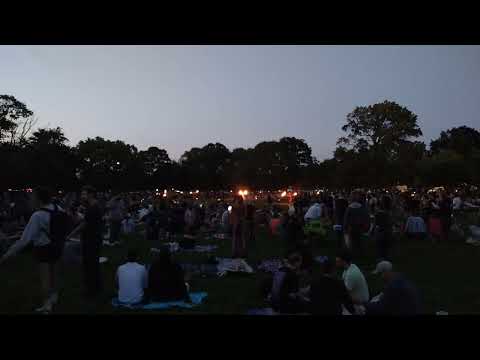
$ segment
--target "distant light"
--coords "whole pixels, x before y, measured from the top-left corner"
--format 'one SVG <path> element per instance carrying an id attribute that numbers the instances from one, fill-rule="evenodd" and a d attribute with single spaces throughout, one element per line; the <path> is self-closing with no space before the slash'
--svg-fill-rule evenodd
<path id="1" fill-rule="evenodd" d="M 164 190 L 164 194 L 168 193 L 167 192 L 167 190 Z"/>
<path id="2" fill-rule="evenodd" d="M 156 191 L 157 192 L 160 190 L 157 188 Z"/>
<path id="3" fill-rule="evenodd" d="M 120 162 L 116 161 L 118 162 L 115 164 L 120 165 Z"/>
<path id="4" fill-rule="evenodd" d="M 190 195 L 194 193 L 192 192 L 191 190 L 189 193 Z"/>
<path id="5" fill-rule="evenodd" d="M 244 196 L 248 195 L 248 190 L 244 190 L 243 193 Z"/>
<path id="6" fill-rule="evenodd" d="M 228 211 L 231 212 L 232 210 L 232 206 L 230 206 L 232 205 L 228 206 Z"/>
<path id="7" fill-rule="evenodd" d="M 285 192 L 284 190 L 281 194 L 281 197 L 285 197 L 287 194 L 286 190 Z"/>
<path id="8" fill-rule="evenodd" d="M 165 192 L 163 195 L 164 198 L 168 196 L 167 195 Z"/>
<path id="9" fill-rule="evenodd" d="M 293 196 L 297 196 L 298 194 L 296 191 L 293 195 Z"/>
<path id="10" fill-rule="evenodd" d="M 244 191 L 240 190 L 238 191 L 238 195 L 243 196 L 243 192 Z"/>
<path id="11" fill-rule="evenodd" d="M 199 190 L 196 190 L 197 195 L 199 192 Z"/>

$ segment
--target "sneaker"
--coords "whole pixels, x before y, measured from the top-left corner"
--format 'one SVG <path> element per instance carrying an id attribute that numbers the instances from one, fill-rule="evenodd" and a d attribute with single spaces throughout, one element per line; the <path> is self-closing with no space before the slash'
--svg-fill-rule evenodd
<path id="1" fill-rule="evenodd" d="M 37 312 L 47 314 L 51 313 L 53 309 L 53 305 L 48 299 L 47 302 L 41 307 L 34 310 Z"/>

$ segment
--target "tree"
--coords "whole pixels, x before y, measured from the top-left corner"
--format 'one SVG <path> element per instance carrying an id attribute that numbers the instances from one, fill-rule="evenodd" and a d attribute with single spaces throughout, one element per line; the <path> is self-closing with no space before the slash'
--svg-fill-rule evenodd
<path id="1" fill-rule="evenodd" d="M 65 136 L 62 129 L 59 127 L 52 129 L 42 128 L 35 131 L 29 139 L 30 144 L 35 147 L 46 146 L 55 146 L 59 147 L 66 146 L 66 142 L 68 142 L 68 140 Z"/>
<path id="2" fill-rule="evenodd" d="M 26 146 L 30 167 L 30 173 L 29 180 L 32 185 L 46 185 L 61 189 L 72 189 L 79 185 L 75 175 L 78 164 L 77 159 L 72 149 L 67 145 L 68 141 L 60 127 L 51 129 L 45 128 L 36 130 L 29 139 Z"/>
<path id="3" fill-rule="evenodd" d="M 466 126 L 462 126 L 443 131 L 442 131 L 438 139 L 431 141 L 430 146 L 430 150 L 432 154 L 438 154 L 442 151 L 447 151 L 445 150 L 454 151 L 465 158 L 469 158 L 476 150 L 480 150 L 480 132 L 475 129 Z"/>
<path id="4" fill-rule="evenodd" d="M 375 152 L 384 151 L 388 154 L 396 151 L 401 144 L 414 138 L 421 136 L 422 132 L 417 123 L 417 116 L 406 108 L 399 105 L 394 102 L 384 101 L 385 102 L 365 107 L 358 107 L 351 113 L 347 115 L 347 123 L 342 128 L 343 131 L 347 132 L 347 136 L 339 139 L 337 144 L 349 146 L 358 151 L 363 149 L 372 150 Z"/>
<path id="5" fill-rule="evenodd" d="M 114 141 L 106 140 L 100 137 L 94 139 L 89 138 L 86 140 L 80 141 L 76 149 L 80 163 L 78 171 L 79 176 L 82 182 L 92 185 L 100 189 L 112 189 L 116 190 L 127 189 L 131 189 L 138 186 L 143 180 L 137 171 L 140 167 L 138 161 L 136 146 L 126 144 L 122 141 Z"/>
<path id="6" fill-rule="evenodd" d="M 230 157 L 231 155 L 229 150 L 222 143 L 210 143 L 202 148 L 193 148 L 190 150 L 185 152 L 180 159 L 180 164 L 186 171 L 189 180 L 189 185 L 193 186 L 196 184 L 203 189 L 225 189 L 228 185 L 228 177 L 227 170 L 231 161 Z"/>
<path id="7" fill-rule="evenodd" d="M 347 122 L 341 129 L 348 134 L 339 139 L 337 143 L 369 158 L 369 168 L 373 168 L 377 174 L 387 175 L 392 168 L 391 162 L 399 158 L 401 151 L 416 138 L 423 134 L 417 123 L 417 116 L 408 109 L 390 101 L 383 101 L 385 102 L 363 107 L 356 107 L 353 112 L 347 115 Z M 371 179 L 378 185 L 388 180 L 377 176 Z"/>
<path id="8" fill-rule="evenodd" d="M 32 119 L 33 113 L 25 104 L 19 101 L 14 97 L 10 95 L 0 95 L 0 141 L 4 139 L 9 133 L 11 136 L 11 142 L 13 143 L 17 136 L 17 131 L 20 125 L 24 137 L 26 135 L 25 131 L 33 126 L 34 120 L 27 120 Z"/>
<path id="9" fill-rule="evenodd" d="M 172 170 L 173 161 L 170 159 L 166 150 L 155 147 L 150 147 L 145 151 L 140 151 L 138 155 L 142 168 L 142 173 L 144 177 L 144 183 L 148 188 L 161 187 L 171 186 L 174 180 Z"/>

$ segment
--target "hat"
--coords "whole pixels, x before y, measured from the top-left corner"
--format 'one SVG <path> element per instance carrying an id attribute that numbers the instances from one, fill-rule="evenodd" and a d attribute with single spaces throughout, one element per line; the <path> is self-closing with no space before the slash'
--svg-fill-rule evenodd
<path id="1" fill-rule="evenodd" d="M 388 261 L 382 261 L 377 264 L 376 269 L 371 273 L 376 274 L 383 274 L 381 273 L 392 271 L 393 267 L 392 263 Z"/>

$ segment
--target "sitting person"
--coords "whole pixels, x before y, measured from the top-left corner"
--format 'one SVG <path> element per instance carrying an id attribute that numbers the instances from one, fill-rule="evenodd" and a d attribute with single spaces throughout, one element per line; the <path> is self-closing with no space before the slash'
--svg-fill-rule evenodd
<path id="1" fill-rule="evenodd" d="M 369 291 L 367 283 L 365 278 L 360 269 L 356 265 L 352 263 L 351 255 L 346 249 L 337 256 L 336 261 L 337 267 L 343 270 L 342 278 L 355 306 L 356 311 L 357 313 L 361 312 L 361 305 L 363 305 L 369 301 Z"/>
<path id="2" fill-rule="evenodd" d="M 335 263 L 330 259 L 326 259 L 322 265 L 323 270 L 323 274 L 312 282 L 310 292 L 310 305 L 311 313 L 315 315 L 342 315 L 343 311 L 343 305 L 352 315 L 355 311 L 351 297 L 343 282 L 335 278 Z"/>
<path id="3" fill-rule="evenodd" d="M 415 315 L 420 314 L 420 303 L 418 293 L 414 285 L 401 274 L 393 272 L 393 267 L 391 263 L 387 261 L 383 261 L 378 264 L 374 273 L 380 275 L 386 283 L 385 288 L 378 301 L 372 302 L 366 304 L 366 315 Z"/>
<path id="4" fill-rule="evenodd" d="M 147 286 L 147 272 L 145 266 L 138 263 L 138 257 L 136 251 L 129 249 L 127 257 L 127 263 L 119 267 L 116 274 L 116 285 L 118 289 L 118 299 L 120 303 L 129 304 L 139 304 L 145 301 L 144 290 Z"/>
<path id="5" fill-rule="evenodd" d="M 302 258 L 297 252 L 289 256 L 285 264 L 278 272 L 274 273 L 271 292 L 271 299 L 272 307 L 276 312 L 283 313 L 300 313 L 305 311 L 306 307 L 306 300 L 300 292 L 299 279 L 299 273 L 302 263 Z"/>
<path id="6" fill-rule="evenodd" d="M 183 269 L 178 264 L 174 263 L 170 251 L 167 247 L 163 247 L 158 256 L 149 269 L 148 278 L 148 293 L 150 301 L 155 302 L 178 301 L 190 301 L 190 299 Z"/>
<path id="7" fill-rule="evenodd" d="M 427 236 L 427 227 L 422 217 L 418 216 L 419 215 L 415 213 L 408 217 L 405 226 L 404 231 L 407 237 L 413 239 L 425 239 Z"/>

